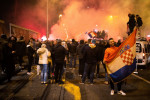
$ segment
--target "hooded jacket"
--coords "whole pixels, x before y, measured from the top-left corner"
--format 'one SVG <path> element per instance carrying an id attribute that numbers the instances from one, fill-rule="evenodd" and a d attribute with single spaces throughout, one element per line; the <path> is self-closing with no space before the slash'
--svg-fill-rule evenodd
<path id="1" fill-rule="evenodd" d="M 94 44 L 91 43 L 86 46 L 85 47 L 83 54 L 83 58 L 86 64 L 87 63 L 97 63 L 98 59 L 99 61 L 99 56 L 98 47 Z"/>
<path id="2" fill-rule="evenodd" d="M 83 56 L 82 49 L 85 44 L 81 44 L 77 46 L 77 55 L 79 55 L 79 59 L 83 59 Z"/>
<path id="3" fill-rule="evenodd" d="M 52 56 L 51 55 L 51 54 L 46 47 L 46 45 L 44 44 L 42 44 L 41 48 L 38 49 L 37 52 L 39 55 L 39 64 L 48 64 L 48 57 Z"/>
<path id="4" fill-rule="evenodd" d="M 65 58 L 66 53 L 67 55 L 67 50 L 60 44 L 56 44 L 54 48 L 54 54 L 55 62 L 59 63 L 63 63 Z"/>

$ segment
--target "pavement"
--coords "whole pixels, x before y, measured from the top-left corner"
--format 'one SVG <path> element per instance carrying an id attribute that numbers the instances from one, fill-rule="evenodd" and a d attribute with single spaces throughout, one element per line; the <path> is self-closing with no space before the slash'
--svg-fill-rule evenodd
<path id="1" fill-rule="evenodd" d="M 104 70 L 102 66 L 101 65 L 100 72 L 100 76 L 102 77 L 98 78 L 95 77 L 93 85 L 89 84 L 88 80 L 86 80 L 86 84 L 78 84 L 81 80 L 81 78 L 78 74 L 78 66 L 74 69 L 69 69 L 68 65 L 66 70 L 65 70 L 63 78 L 64 84 L 55 84 L 51 79 L 48 84 L 41 84 L 40 81 L 40 77 L 36 72 L 36 68 L 35 65 L 32 69 L 33 74 L 29 76 L 27 75 L 26 74 L 26 70 L 21 71 L 25 73 L 23 74 L 19 74 L 19 73 L 12 79 L 12 83 L 1 84 L 0 87 L 0 95 L 5 94 L 5 98 L 6 96 L 10 97 L 14 100 L 47 100 L 149 100 L 150 96 L 150 80 L 149 76 L 150 72 L 150 66 L 145 69 L 138 69 L 138 74 L 133 74 L 128 77 L 122 87 L 122 90 L 128 95 L 124 96 L 117 94 L 117 89 L 115 85 L 115 95 L 111 96 L 110 93 L 110 86 L 105 84 L 104 83 Z M 24 81 L 22 80 L 27 80 L 25 84 L 23 85 L 15 85 L 17 81 Z M 8 93 L 10 87 L 10 91 L 14 91 L 12 96 Z M 18 86 L 20 87 L 17 92 L 14 88 L 18 88 Z M 9 88 L 7 88 L 5 87 L 9 87 Z"/>
<path id="2" fill-rule="evenodd" d="M 40 82 L 40 78 L 39 76 L 35 74 L 35 76 L 14 96 L 15 100 L 34 100 L 32 99 L 39 100 L 82 100 L 149 100 L 150 96 L 150 85 L 149 80 L 147 83 L 145 80 L 138 78 L 141 76 L 134 74 L 131 75 L 127 78 L 126 83 L 123 84 L 122 89 L 128 95 L 124 96 L 117 94 L 117 89 L 115 85 L 115 95 L 111 96 L 110 93 L 110 86 L 105 84 L 104 83 L 104 71 L 102 67 L 101 70 L 101 77 L 99 78 L 95 78 L 93 86 L 88 83 L 88 79 L 86 82 L 86 84 L 79 84 L 80 80 L 81 82 L 81 78 L 82 77 L 78 76 L 78 68 L 74 69 L 69 69 L 68 67 L 65 71 L 63 78 L 65 78 L 62 80 L 66 83 L 64 84 L 57 84 L 53 83 L 47 84 L 41 84 Z M 145 71 L 144 69 L 141 71 Z M 146 73 L 149 73 L 149 71 L 147 70 L 148 72 Z M 139 72 L 140 74 L 143 72 Z"/>

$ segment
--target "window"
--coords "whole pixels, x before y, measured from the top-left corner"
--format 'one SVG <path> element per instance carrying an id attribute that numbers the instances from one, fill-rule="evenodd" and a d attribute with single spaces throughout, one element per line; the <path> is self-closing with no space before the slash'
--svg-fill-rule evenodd
<path id="1" fill-rule="evenodd" d="M 142 48 L 140 43 L 136 43 L 136 51 L 137 53 L 141 53 L 142 49 Z"/>

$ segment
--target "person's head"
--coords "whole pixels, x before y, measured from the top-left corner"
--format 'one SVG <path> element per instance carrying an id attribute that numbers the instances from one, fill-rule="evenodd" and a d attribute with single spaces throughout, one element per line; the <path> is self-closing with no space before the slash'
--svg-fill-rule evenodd
<path id="1" fill-rule="evenodd" d="M 128 16 L 129 17 L 132 15 L 129 13 Z"/>
<path id="2" fill-rule="evenodd" d="M 72 39 L 72 43 L 76 42 L 75 41 L 75 39 Z"/>
<path id="3" fill-rule="evenodd" d="M 33 38 L 29 38 L 31 39 L 28 41 L 33 42 Z"/>
<path id="4" fill-rule="evenodd" d="M 80 44 L 84 44 L 84 40 L 80 40 Z"/>
<path id="5" fill-rule="evenodd" d="M 91 39 L 88 39 L 88 43 L 91 43 Z"/>
<path id="6" fill-rule="evenodd" d="M 58 39 L 56 40 L 57 44 L 61 44 L 62 40 L 61 42 L 61 39 Z"/>
<path id="7" fill-rule="evenodd" d="M 20 40 L 23 40 L 25 38 L 22 36 L 20 36 Z"/>
<path id="8" fill-rule="evenodd" d="M 98 43 L 103 46 L 104 46 L 105 43 L 104 40 L 102 40 Z"/>
<path id="9" fill-rule="evenodd" d="M 92 42 L 92 44 L 96 44 L 96 40 L 94 39 L 90 42 Z"/>
<path id="10" fill-rule="evenodd" d="M 121 39 L 120 40 L 119 38 L 118 43 L 121 43 Z"/>
<path id="11" fill-rule="evenodd" d="M 138 16 L 140 15 L 136 15 L 136 18 L 140 17 Z"/>
<path id="12" fill-rule="evenodd" d="M 114 45 L 114 41 L 112 37 L 111 39 L 110 37 L 109 42 L 110 47 L 113 47 Z"/>
<path id="13" fill-rule="evenodd" d="M 42 48 L 46 48 L 46 44 L 42 44 L 41 47 Z"/>
<path id="14" fill-rule="evenodd" d="M 15 41 L 16 40 L 14 36 L 11 36 L 10 39 L 11 41 Z"/>

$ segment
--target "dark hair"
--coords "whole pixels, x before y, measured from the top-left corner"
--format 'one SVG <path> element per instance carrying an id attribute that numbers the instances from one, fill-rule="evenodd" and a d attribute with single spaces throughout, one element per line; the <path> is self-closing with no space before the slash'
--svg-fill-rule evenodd
<path id="1" fill-rule="evenodd" d="M 128 16 L 129 17 L 132 15 L 129 13 Z"/>
<path id="2" fill-rule="evenodd" d="M 57 39 L 57 41 L 56 39 L 57 43 L 61 43 L 62 42 L 61 39 Z"/>
<path id="3" fill-rule="evenodd" d="M 88 39 L 88 43 L 90 43 L 92 39 Z"/>
<path id="4" fill-rule="evenodd" d="M 136 17 L 139 17 L 139 15 L 136 15 Z"/>
<path id="5" fill-rule="evenodd" d="M 72 42 L 75 42 L 75 39 L 72 39 Z"/>
<path id="6" fill-rule="evenodd" d="M 22 36 L 20 36 L 20 40 L 23 40 L 25 38 Z"/>
<path id="7" fill-rule="evenodd" d="M 84 40 L 80 40 L 80 44 L 84 44 Z"/>
<path id="8" fill-rule="evenodd" d="M 113 38 L 109 38 L 109 40 L 113 40 Z"/>

